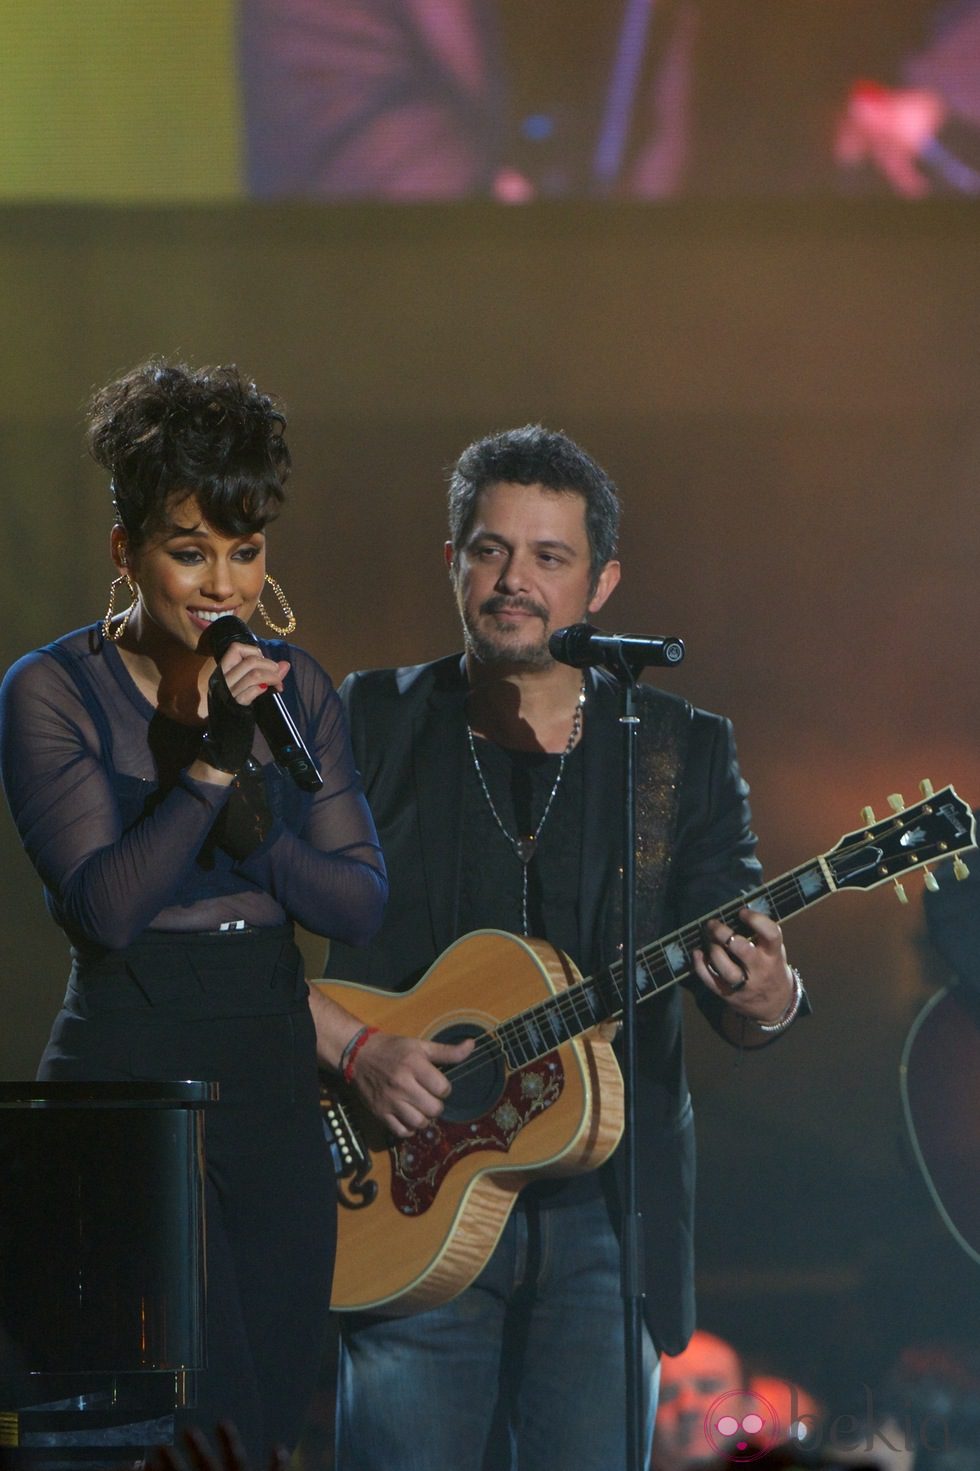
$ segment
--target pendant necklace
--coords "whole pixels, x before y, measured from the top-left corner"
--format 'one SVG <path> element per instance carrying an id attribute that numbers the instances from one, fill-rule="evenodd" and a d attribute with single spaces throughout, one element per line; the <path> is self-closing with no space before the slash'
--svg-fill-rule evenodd
<path id="1" fill-rule="evenodd" d="M 578 739 L 582 728 L 582 713 L 586 696 L 584 676 L 574 711 L 570 734 L 564 750 L 560 754 L 558 771 L 539 820 L 533 833 L 526 836 L 509 832 L 502 820 L 493 801 L 482 770 L 471 725 L 467 721 L 467 734 L 474 767 L 484 796 L 497 827 L 513 849 L 521 865 L 522 875 L 522 931 L 525 936 L 529 935 L 528 912 L 528 866 L 535 855 L 539 839 L 563 777 L 566 761 Z"/>

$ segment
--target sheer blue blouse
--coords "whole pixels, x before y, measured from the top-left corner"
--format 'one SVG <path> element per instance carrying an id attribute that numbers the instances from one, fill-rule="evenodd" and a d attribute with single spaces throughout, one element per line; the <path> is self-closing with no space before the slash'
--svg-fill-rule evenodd
<path id="1" fill-rule="evenodd" d="M 284 696 L 324 779 L 317 794 L 302 793 L 275 764 L 261 734 L 256 733 L 252 756 L 261 764 L 262 836 L 243 844 L 239 835 L 249 822 L 244 786 L 224 787 L 190 779 L 185 769 L 195 758 L 202 728 L 182 725 L 162 715 L 139 691 L 115 647 L 96 626 L 75 631 L 14 663 L 0 686 L 0 776 L 24 846 L 43 883 L 49 910 L 72 942 L 82 950 L 123 948 L 145 930 L 212 931 L 231 921 L 266 928 L 292 919 L 318 934 L 358 944 L 369 939 L 380 923 L 388 889 L 384 862 L 350 749 L 345 717 L 330 678 L 309 655 L 291 645 L 262 643 L 268 657 L 290 661 Z"/>

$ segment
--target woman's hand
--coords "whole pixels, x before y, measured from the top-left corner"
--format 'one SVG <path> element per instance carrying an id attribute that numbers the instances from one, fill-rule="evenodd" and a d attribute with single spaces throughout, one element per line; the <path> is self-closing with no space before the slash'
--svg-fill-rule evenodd
<path id="1" fill-rule="evenodd" d="M 241 706 L 249 706 L 261 693 L 270 688 L 281 692 L 285 678 L 291 669 L 288 661 L 276 661 L 266 658 L 259 646 L 235 641 L 229 645 L 215 671 L 216 676 L 220 668 L 227 689 L 233 700 Z M 209 681 L 209 717 L 210 713 L 210 685 Z"/>
<path id="2" fill-rule="evenodd" d="M 256 723 L 252 704 L 259 695 L 269 688 L 281 690 L 289 667 L 288 662 L 268 660 L 258 646 L 232 642 L 210 677 L 208 685 L 208 722 L 199 757 L 204 766 L 226 777 L 238 774 L 246 764 L 251 753 Z M 203 779 L 214 779 L 209 773 Z"/>

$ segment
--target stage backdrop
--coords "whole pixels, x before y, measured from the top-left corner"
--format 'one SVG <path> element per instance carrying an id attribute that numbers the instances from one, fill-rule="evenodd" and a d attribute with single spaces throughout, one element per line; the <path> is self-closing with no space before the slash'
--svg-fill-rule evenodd
<path id="1" fill-rule="evenodd" d="M 862 202 L 822 207 L 539 206 L 513 213 L 481 205 L 412 209 L 239 205 L 121 211 L 96 207 L 8 207 L 0 216 L 0 443 L 4 468 L 3 661 L 102 614 L 109 584 L 107 487 L 82 452 L 82 405 L 91 388 L 150 353 L 178 354 L 194 363 L 234 360 L 286 399 L 295 464 L 290 504 L 271 537 L 270 565 L 299 614 L 297 638 L 333 671 L 435 657 L 458 642 L 443 558 L 445 468 L 473 435 L 534 419 L 571 432 L 608 466 L 624 492 L 623 585 L 602 617 L 608 629 L 683 635 L 689 657 L 663 685 L 734 718 L 770 876 L 826 848 L 895 790 L 911 800 L 922 775 L 980 801 L 976 659 L 979 345 L 976 214 L 966 206 Z M 738 1060 L 695 1024 L 690 1037 L 702 1140 L 701 1287 L 704 1321 L 771 1355 L 773 1334 L 791 1371 L 844 1388 L 873 1374 L 899 1338 L 935 1330 L 936 1305 L 976 1301 L 975 1267 L 947 1246 L 902 1158 L 897 1088 L 901 1040 L 928 987 L 917 879 L 903 910 L 889 891 L 834 899 L 798 920 L 786 938 L 813 994 L 814 1016 L 765 1055 Z M 8 821 L 2 830 L 4 1019 L 0 1032 L 0 1077 L 29 1077 L 63 990 L 68 960 Z M 839 1293 L 852 1305 L 842 1344 Z M 310 971 L 318 970 L 322 945 L 307 942 Z"/>

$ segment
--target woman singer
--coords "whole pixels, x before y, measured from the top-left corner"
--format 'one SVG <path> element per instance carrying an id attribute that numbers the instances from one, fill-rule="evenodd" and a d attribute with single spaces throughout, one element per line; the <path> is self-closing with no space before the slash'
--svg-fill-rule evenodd
<path id="1" fill-rule="evenodd" d="M 231 1418 L 257 1465 L 273 1445 L 295 1446 L 314 1385 L 329 1299 L 335 1232 L 335 1192 L 319 1112 L 317 1061 L 336 1068 L 361 1024 L 319 995 L 314 1020 L 292 924 L 354 943 L 368 940 L 380 922 L 387 889 L 383 859 L 352 760 L 342 710 L 329 678 L 309 654 L 278 640 L 230 641 L 215 663 L 210 628 L 223 614 L 247 621 L 256 610 L 277 636 L 292 633 L 296 619 L 266 567 L 266 530 L 282 503 L 290 463 L 281 409 L 232 367 L 199 370 L 153 360 L 105 387 L 93 400 L 89 424 L 90 450 L 109 475 L 115 518 L 109 545 L 117 573 L 104 618 L 25 656 L 9 670 L 0 692 L 0 750 L 4 786 L 23 844 L 45 887 L 48 907 L 72 946 L 71 978 L 37 1074 L 43 1080 L 206 1079 L 220 1083 L 220 1101 L 207 1113 L 208 1363 L 190 1419 L 207 1428 Z M 279 691 L 324 779 L 315 793 L 301 789 L 273 760 L 252 705 L 265 690 Z M 387 1039 L 372 1039 L 371 1053 L 383 1056 Z"/>

